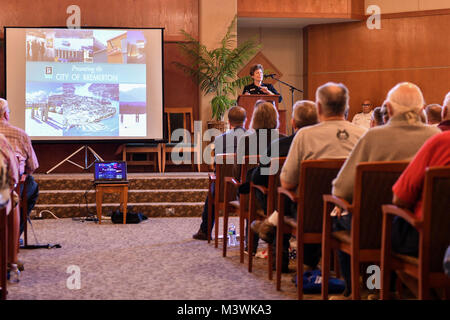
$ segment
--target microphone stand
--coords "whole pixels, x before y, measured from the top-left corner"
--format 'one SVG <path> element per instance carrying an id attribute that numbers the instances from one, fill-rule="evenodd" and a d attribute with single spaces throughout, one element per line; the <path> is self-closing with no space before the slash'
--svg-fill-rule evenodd
<path id="1" fill-rule="evenodd" d="M 299 92 L 303 93 L 303 91 L 283 81 L 276 78 L 275 79 L 273 75 L 269 75 L 265 77 L 267 77 L 271 78 L 289 87 L 291 92 L 291 99 L 292 107 L 294 104 L 294 91 L 297 90 Z"/>

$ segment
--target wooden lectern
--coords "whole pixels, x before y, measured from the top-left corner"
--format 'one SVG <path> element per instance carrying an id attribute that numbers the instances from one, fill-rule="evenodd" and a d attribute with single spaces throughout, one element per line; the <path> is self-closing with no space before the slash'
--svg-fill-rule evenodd
<path id="1" fill-rule="evenodd" d="M 245 109 L 247 114 L 247 119 L 245 127 L 247 130 L 250 124 L 253 112 L 254 106 L 257 100 L 264 100 L 275 103 L 275 106 L 279 114 L 279 122 L 280 120 L 279 132 L 286 135 L 286 110 L 279 110 L 278 105 L 279 95 L 251 95 L 241 94 L 237 100 L 237 104 Z"/>

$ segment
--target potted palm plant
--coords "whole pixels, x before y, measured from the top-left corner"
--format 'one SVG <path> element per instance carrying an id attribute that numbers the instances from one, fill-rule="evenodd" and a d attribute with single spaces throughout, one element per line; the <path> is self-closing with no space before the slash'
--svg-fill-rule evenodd
<path id="1" fill-rule="evenodd" d="M 178 43 L 179 47 L 184 55 L 188 57 L 191 63 L 189 65 L 178 62 L 173 62 L 197 82 L 205 96 L 212 93 L 214 96 L 211 101 L 211 105 L 213 122 L 216 122 L 223 131 L 225 127 L 223 120 L 224 115 L 227 110 L 237 102 L 229 95 L 235 95 L 236 89 L 247 85 L 251 80 L 250 76 L 238 78 L 237 74 L 242 66 L 261 48 L 253 38 L 235 46 L 237 35 L 235 29 L 237 17 L 235 16 L 227 29 L 226 33 L 222 39 L 219 47 L 210 50 L 191 35 L 183 30 L 181 32 L 186 41 Z"/>

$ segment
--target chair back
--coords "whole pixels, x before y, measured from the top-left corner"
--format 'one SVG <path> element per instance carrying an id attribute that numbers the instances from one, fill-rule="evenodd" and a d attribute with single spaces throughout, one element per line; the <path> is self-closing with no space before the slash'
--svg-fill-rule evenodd
<path id="1" fill-rule="evenodd" d="M 391 203 L 393 197 L 392 188 L 395 183 L 408 164 L 408 161 L 390 161 L 388 162 L 367 162 L 358 164 L 356 171 L 356 175 L 353 198 L 353 202 L 354 210 L 352 218 L 352 243 L 357 246 L 359 245 L 359 249 L 381 249 L 382 219 L 382 211 L 381 206 L 387 203 Z"/>
<path id="2" fill-rule="evenodd" d="M 167 125 L 167 135 L 169 143 L 172 143 L 172 134 L 174 130 L 179 129 L 184 129 L 188 131 L 184 133 L 189 132 L 191 139 L 194 132 L 193 115 L 193 109 L 190 107 L 169 107 L 164 109 L 164 113 L 166 117 Z M 183 138 L 185 142 L 187 139 L 186 135 Z M 175 143 L 182 141 L 173 141 Z M 193 143 L 192 138 L 190 143 Z"/>
<path id="3" fill-rule="evenodd" d="M 247 182 L 250 183 L 250 181 L 247 181 L 247 176 L 250 169 L 256 168 L 259 164 L 260 155 L 247 155 L 243 157 L 242 164 L 238 164 L 234 167 L 238 169 L 236 170 L 235 171 L 235 175 L 239 174 L 241 183 Z M 241 209 L 245 212 L 249 211 L 249 194 L 240 194 L 240 203 L 243 207 Z"/>
<path id="4" fill-rule="evenodd" d="M 278 207 L 278 203 L 277 188 L 281 185 L 280 178 L 281 170 L 287 157 L 279 157 L 275 158 L 271 158 L 269 169 L 270 174 L 268 178 L 267 201 L 267 214 L 270 215 Z"/>
<path id="5" fill-rule="evenodd" d="M 236 153 L 226 153 L 224 154 L 217 154 L 215 157 L 215 172 L 216 176 L 215 189 L 215 196 L 216 200 L 220 203 L 224 202 L 225 181 L 225 177 L 234 177 L 234 172 L 236 164 Z M 233 197 L 234 199 L 236 196 L 234 193 Z"/>
<path id="6" fill-rule="evenodd" d="M 450 243 L 450 166 L 440 167 L 428 168 L 426 172 L 423 194 L 423 212 L 424 228 L 423 237 L 420 241 L 420 248 L 419 252 L 426 252 L 427 257 L 423 258 L 424 263 L 430 262 L 429 272 L 443 272 L 443 260 L 446 250 Z"/>
<path id="7" fill-rule="evenodd" d="M 332 182 L 336 177 L 345 160 L 346 159 L 323 159 L 321 160 L 306 160 L 302 161 L 300 166 L 299 195 L 298 206 L 297 210 L 298 216 L 298 223 L 303 226 L 303 231 L 306 233 L 322 233 L 323 207 L 323 194 L 331 194 Z"/>

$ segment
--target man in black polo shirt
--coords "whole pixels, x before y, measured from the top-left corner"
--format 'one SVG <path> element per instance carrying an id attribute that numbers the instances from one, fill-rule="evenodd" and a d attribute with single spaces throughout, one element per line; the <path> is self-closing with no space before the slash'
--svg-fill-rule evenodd
<path id="1" fill-rule="evenodd" d="M 237 145 L 240 138 L 244 135 L 245 131 L 244 127 L 246 118 L 246 112 L 244 108 L 237 106 L 230 108 L 228 115 L 228 122 L 230 126 L 230 130 L 223 134 L 216 137 L 214 142 L 215 146 L 215 154 L 232 153 L 236 153 Z M 205 203 L 202 215 L 202 222 L 197 233 L 193 235 L 193 238 L 199 240 L 207 240 L 207 232 L 211 232 L 208 228 L 208 201 L 212 201 L 214 200 L 207 197 Z M 215 189 L 215 184 L 212 182 L 212 194 L 214 197 Z M 211 227 L 214 225 L 214 215 L 213 213 Z M 214 203 L 212 209 L 214 213 Z"/>

